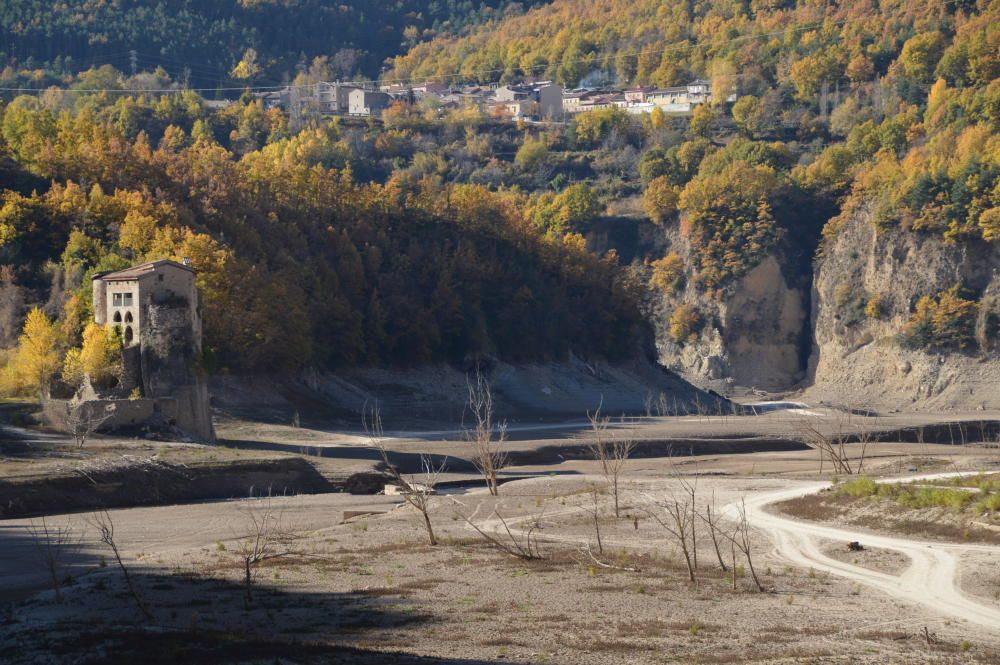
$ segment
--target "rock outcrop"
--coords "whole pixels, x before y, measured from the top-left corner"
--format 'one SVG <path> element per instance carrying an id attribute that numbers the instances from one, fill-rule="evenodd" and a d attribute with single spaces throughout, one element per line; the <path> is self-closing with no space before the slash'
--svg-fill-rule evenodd
<path id="1" fill-rule="evenodd" d="M 813 290 L 812 324 L 814 343 L 809 365 L 810 388 L 806 394 L 812 398 L 885 407 L 982 409 L 1000 407 L 1000 355 L 997 348 L 998 320 L 1000 316 L 1000 244 L 974 239 L 948 243 L 940 233 L 923 233 L 895 228 L 876 230 L 869 211 L 863 209 L 843 219 L 834 236 L 826 241 L 816 265 Z M 957 284 L 976 305 L 975 340 L 964 348 L 904 348 L 897 336 L 910 319 L 919 298 L 945 292 Z"/>
<path id="2" fill-rule="evenodd" d="M 771 391 L 788 390 L 804 379 L 808 355 L 809 289 L 808 275 L 796 274 L 788 250 L 781 246 L 724 288 L 720 294 L 713 296 L 700 289 L 692 278 L 690 251 L 680 234 L 668 232 L 669 245 L 664 253 L 672 252 L 684 259 L 685 273 L 684 284 L 675 290 L 654 290 L 651 309 L 657 336 L 657 347 L 660 362 L 697 384 L 719 388 L 726 384 L 760 388 Z M 671 319 L 678 306 L 688 306 L 698 319 L 698 324 L 692 335 L 681 338 L 671 330 Z"/>

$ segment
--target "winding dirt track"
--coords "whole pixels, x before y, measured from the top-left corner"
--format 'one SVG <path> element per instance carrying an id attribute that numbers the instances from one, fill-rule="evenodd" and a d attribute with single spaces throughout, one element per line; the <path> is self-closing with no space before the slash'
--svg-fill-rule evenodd
<path id="1" fill-rule="evenodd" d="M 768 511 L 767 507 L 775 503 L 816 493 L 830 486 L 830 482 L 815 482 L 779 490 L 750 494 L 743 503 L 750 524 L 764 532 L 772 542 L 774 555 L 796 565 L 840 576 L 881 591 L 894 598 L 919 604 L 940 615 L 1000 631 L 1000 609 L 984 605 L 963 594 L 956 586 L 960 554 L 973 552 L 994 554 L 1000 562 L 1000 546 L 933 542 L 881 535 L 792 519 Z M 909 557 L 910 565 L 901 575 L 897 576 L 857 566 L 831 558 L 821 552 L 821 540 L 862 541 L 867 546 L 898 551 Z M 531 516 L 509 519 L 504 524 L 492 516 L 480 521 L 480 527 L 503 538 L 503 530 L 537 519 Z M 922 475 L 879 481 L 891 483 L 938 479 L 970 474 L 960 472 Z M 537 534 L 541 541 L 580 545 L 580 537 Z M 723 508 L 724 516 L 737 520 L 740 504 L 732 502 Z M 548 517 L 583 512 L 583 507 L 573 507 L 550 513 Z M 604 543 L 627 548 L 635 544 L 606 539 Z M 469 518 L 480 517 L 481 502 Z"/>
<path id="2" fill-rule="evenodd" d="M 938 543 L 879 535 L 791 519 L 768 511 L 767 507 L 774 503 L 815 493 L 830 485 L 824 482 L 754 495 L 745 500 L 748 521 L 767 534 L 773 542 L 775 554 L 795 564 L 847 578 L 884 592 L 893 597 L 920 604 L 939 614 L 1000 631 L 1000 609 L 981 604 L 961 593 L 956 584 L 958 557 L 967 552 L 988 552 L 996 555 L 1000 562 L 1000 546 Z M 909 557 L 911 564 L 899 577 L 852 565 L 824 555 L 819 548 L 821 539 L 849 542 L 862 541 L 867 546 L 898 551 Z M 917 476 L 893 481 L 923 480 L 957 474 L 937 474 L 930 476 Z M 729 504 L 725 509 L 730 516 L 736 516 L 738 504 Z"/>

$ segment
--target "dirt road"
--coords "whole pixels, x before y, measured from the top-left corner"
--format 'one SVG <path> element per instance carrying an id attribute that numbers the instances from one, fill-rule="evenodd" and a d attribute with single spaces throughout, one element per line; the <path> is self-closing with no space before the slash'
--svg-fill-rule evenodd
<path id="1" fill-rule="evenodd" d="M 747 517 L 751 524 L 767 533 L 773 542 L 775 554 L 797 565 L 840 576 L 879 590 L 899 599 L 917 603 L 945 616 L 1000 631 L 1000 610 L 979 603 L 962 594 L 955 584 L 959 556 L 964 553 L 983 552 L 994 554 L 1000 559 L 1000 547 L 930 542 L 872 534 L 848 528 L 840 528 L 791 519 L 768 511 L 769 505 L 814 493 L 829 487 L 830 482 L 802 484 L 794 488 L 753 495 L 746 499 Z M 904 553 L 910 560 L 910 566 L 898 577 L 836 560 L 822 553 L 820 544 L 823 539 L 846 542 L 859 541 L 869 547 L 889 549 Z M 937 474 L 906 478 L 901 481 L 932 479 L 956 474 Z M 738 504 L 730 504 L 725 509 L 730 516 L 736 516 Z"/>

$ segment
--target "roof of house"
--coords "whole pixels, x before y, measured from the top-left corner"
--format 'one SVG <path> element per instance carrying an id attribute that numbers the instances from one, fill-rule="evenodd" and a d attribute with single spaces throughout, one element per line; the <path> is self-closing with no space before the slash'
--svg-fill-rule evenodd
<path id="1" fill-rule="evenodd" d="M 94 280 L 99 279 L 106 281 L 132 281 L 141 279 L 146 276 L 153 274 L 159 269 L 163 267 L 172 267 L 195 273 L 195 270 L 191 267 L 169 259 L 164 259 L 145 263 L 134 266 L 118 271 L 103 273 L 96 273 L 93 277 Z"/>

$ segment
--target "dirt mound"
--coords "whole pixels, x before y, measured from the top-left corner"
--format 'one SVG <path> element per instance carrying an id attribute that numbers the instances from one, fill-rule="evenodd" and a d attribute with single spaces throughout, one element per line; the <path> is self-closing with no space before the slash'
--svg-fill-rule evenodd
<path id="1" fill-rule="evenodd" d="M 404 369 L 358 368 L 328 373 L 308 372 L 293 380 L 272 380 L 236 377 L 221 377 L 212 384 L 214 404 L 224 412 L 252 414 L 254 418 L 287 422 L 308 412 L 325 420 L 338 419 L 357 424 L 360 412 L 377 403 L 384 417 L 397 422 L 409 418 L 453 423 L 462 421 L 467 399 L 467 373 L 453 366 L 438 365 Z M 568 362 L 520 365 L 496 362 L 486 370 L 493 389 L 496 415 L 503 419 L 579 417 L 602 404 L 606 414 L 693 413 L 702 410 L 729 412 L 730 404 L 722 397 L 696 388 L 669 371 L 645 360 L 616 365 L 571 358 Z"/>
<path id="2" fill-rule="evenodd" d="M 32 515 L 64 513 L 108 508 L 152 505 L 275 494 L 279 495 L 331 491 L 333 486 L 306 460 L 298 458 L 195 464 L 171 464 L 151 458 L 141 459 L 124 457 L 116 460 L 100 459 L 59 475 L 26 476 L 0 481 L 0 517 L 8 518 Z"/>

